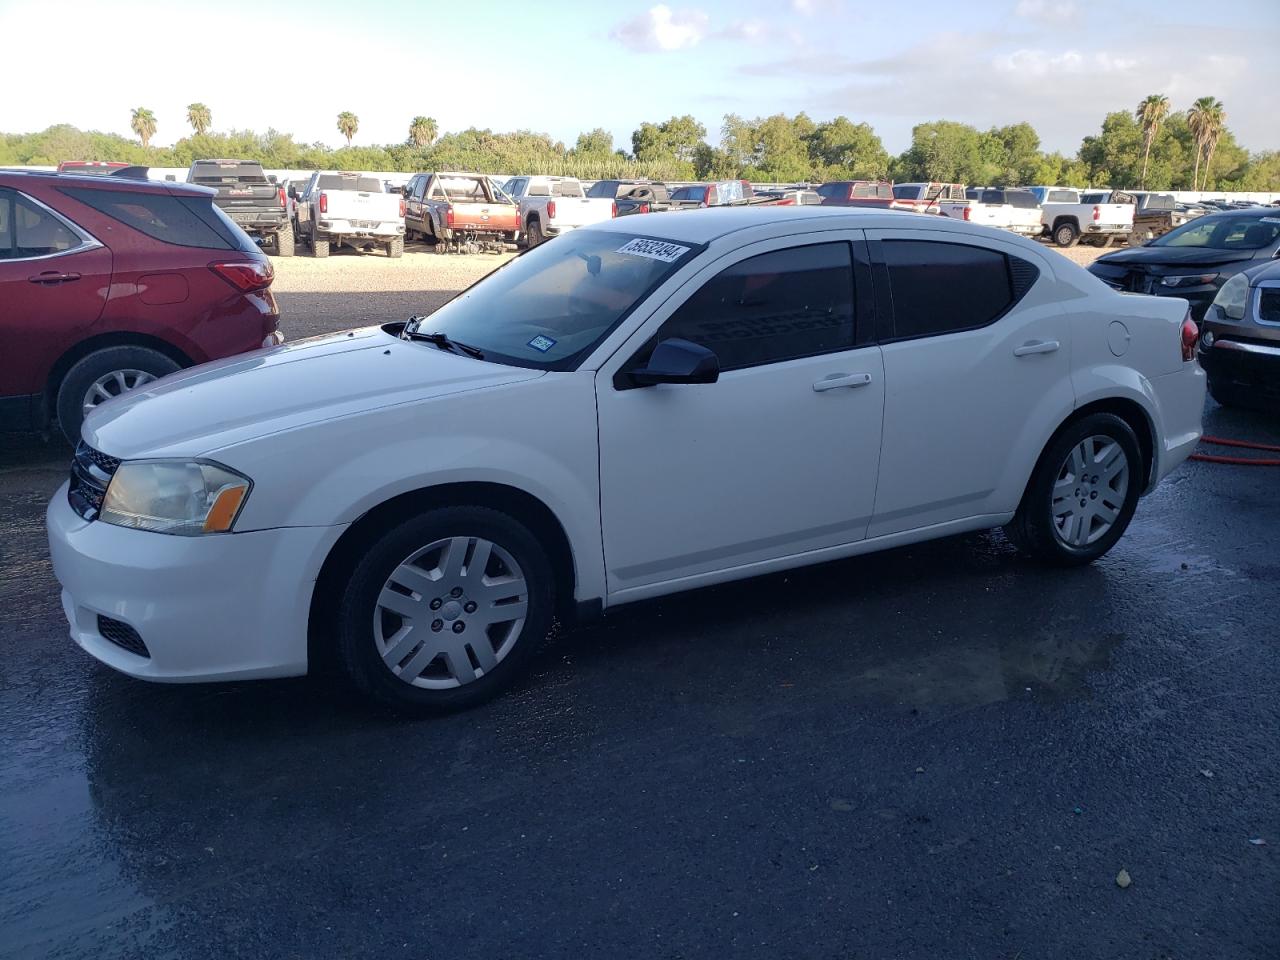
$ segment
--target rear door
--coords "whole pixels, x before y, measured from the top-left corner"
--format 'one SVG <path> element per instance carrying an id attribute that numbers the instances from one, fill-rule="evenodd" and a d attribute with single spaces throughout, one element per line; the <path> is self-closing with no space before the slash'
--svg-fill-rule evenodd
<path id="1" fill-rule="evenodd" d="M 874 267 L 878 329 L 885 368 L 884 430 L 877 497 L 868 537 L 877 537 L 970 518 L 1014 511 L 1044 440 L 1073 406 L 1068 321 L 1049 291 L 1053 274 L 1038 253 L 998 239 L 922 229 L 867 230 Z"/>
<path id="2" fill-rule="evenodd" d="M 0 343 L 7 345 L 0 355 L 0 399 L 41 393 L 54 363 L 71 346 L 88 335 L 102 312 L 111 283 L 112 252 L 84 229 L 32 196 L 7 188 L 0 188 L 0 311 Z"/>

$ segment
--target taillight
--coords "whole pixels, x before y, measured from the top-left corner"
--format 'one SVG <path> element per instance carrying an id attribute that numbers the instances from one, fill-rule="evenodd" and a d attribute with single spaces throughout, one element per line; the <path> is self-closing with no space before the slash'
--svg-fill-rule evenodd
<path id="1" fill-rule="evenodd" d="M 704 195 L 704 205 L 709 207 L 714 204 L 716 196 L 716 189 L 713 185 L 706 188 Z"/>
<path id="2" fill-rule="evenodd" d="M 270 287 L 274 277 L 273 268 L 268 260 L 258 261 L 219 261 L 208 264 L 211 270 L 241 292 L 249 292 Z"/>
<path id="3" fill-rule="evenodd" d="M 963 209 L 963 220 L 970 221 L 972 216 L 972 208 L 967 205 Z"/>
<path id="4" fill-rule="evenodd" d="M 321 192 L 319 196 L 319 213 L 327 213 L 328 209 L 328 204 L 327 193 Z"/>
<path id="5" fill-rule="evenodd" d="M 1195 359 L 1195 349 L 1199 334 L 1198 326 L 1193 319 L 1189 309 L 1181 327 L 1180 336 L 1182 360 L 1186 362 Z"/>
<path id="6" fill-rule="evenodd" d="M 1095 205 L 1092 212 L 1092 220 L 1096 222 L 1100 221 L 1101 217 L 1100 207 Z"/>
<path id="7" fill-rule="evenodd" d="M 406 202 L 403 197 L 399 201 L 398 210 L 399 208 L 399 215 L 402 219 L 406 214 Z"/>
<path id="8" fill-rule="evenodd" d="M 549 200 L 546 209 L 546 214 L 549 219 L 554 219 L 556 216 L 556 204 L 554 200 Z"/>
<path id="9" fill-rule="evenodd" d="M 283 187 L 278 187 L 278 197 L 280 205 L 287 208 L 287 204 L 286 195 L 285 191 Z"/>
<path id="10" fill-rule="evenodd" d="M 642 214 L 646 214 L 650 212 L 650 206 L 648 202 L 641 202 L 638 206 L 638 212 Z"/>
<path id="11" fill-rule="evenodd" d="M 611 218 L 617 218 L 617 206 L 616 201 L 611 203 Z"/>
<path id="12" fill-rule="evenodd" d="M 455 226 L 455 218 L 453 206 L 448 204 L 445 208 L 445 226 L 451 229 Z"/>

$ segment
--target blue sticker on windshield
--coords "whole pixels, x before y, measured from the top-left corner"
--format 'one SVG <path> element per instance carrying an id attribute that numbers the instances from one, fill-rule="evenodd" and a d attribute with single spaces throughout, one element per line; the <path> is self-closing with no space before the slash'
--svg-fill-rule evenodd
<path id="1" fill-rule="evenodd" d="M 528 346 L 544 353 L 550 350 L 557 342 L 556 340 L 543 335 L 539 335 L 528 341 Z"/>

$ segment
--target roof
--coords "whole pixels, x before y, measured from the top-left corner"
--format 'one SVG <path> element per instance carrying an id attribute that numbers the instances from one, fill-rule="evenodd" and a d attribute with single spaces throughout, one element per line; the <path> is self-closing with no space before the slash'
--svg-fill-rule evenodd
<path id="1" fill-rule="evenodd" d="M 753 205 L 738 207 L 712 207 L 695 210 L 663 212 L 622 217 L 593 225 L 590 229 L 629 234 L 644 234 L 674 241 L 707 243 L 734 232 L 774 224 L 806 223 L 831 229 L 846 227 L 852 229 L 907 226 L 902 218 L 914 218 L 926 225 L 937 226 L 941 223 L 956 224 L 961 222 L 936 216 L 872 208 L 846 207 Z"/>
<path id="2" fill-rule="evenodd" d="M 207 187 L 173 181 L 163 181 L 126 177 L 108 176 L 46 171 L 31 171 L 0 167 L 0 182 L 12 177 L 38 181 L 49 185 L 70 183 L 114 190 L 136 190 L 144 192 L 159 192 L 182 193 L 190 195 L 213 195 L 217 192 Z M 20 181 L 14 179 L 6 185 L 17 186 Z"/>

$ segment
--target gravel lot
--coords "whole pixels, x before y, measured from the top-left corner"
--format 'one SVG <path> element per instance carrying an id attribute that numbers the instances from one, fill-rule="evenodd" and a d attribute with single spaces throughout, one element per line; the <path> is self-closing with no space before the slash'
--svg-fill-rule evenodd
<path id="1" fill-rule="evenodd" d="M 429 245 L 412 242 L 401 259 L 393 260 L 380 253 L 335 252 L 329 259 L 317 260 L 305 254 L 288 259 L 272 258 L 277 273 L 273 289 L 282 310 L 282 327 L 288 339 L 298 339 L 349 327 L 400 320 L 417 313 L 429 313 L 492 270 L 509 260 L 513 254 L 437 255 Z M 1078 246 L 1064 250 L 1046 244 L 1043 249 L 1062 254 L 1085 266 L 1104 252 L 1094 247 Z"/>

